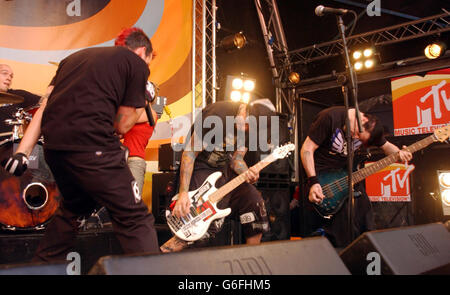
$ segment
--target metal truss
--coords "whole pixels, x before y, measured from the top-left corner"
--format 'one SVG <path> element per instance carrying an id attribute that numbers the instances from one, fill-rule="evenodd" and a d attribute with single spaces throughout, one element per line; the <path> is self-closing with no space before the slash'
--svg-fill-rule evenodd
<path id="1" fill-rule="evenodd" d="M 446 11 L 445 13 L 389 27 L 348 37 L 347 42 L 350 47 L 360 44 L 371 44 L 377 46 L 392 44 L 418 38 L 450 31 L 450 13 Z M 291 65 L 302 64 L 306 64 L 342 54 L 343 50 L 342 40 L 336 40 L 313 45 L 288 52 L 290 59 Z"/>
<path id="2" fill-rule="evenodd" d="M 283 90 L 281 81 L 286 81 L 291 70 L 290 57 L 289 59 L 288 48 L 277 5 L 275 0 L 254 0 L 262 31 L 268 56 L 276 91 L 276 108 L 278 112 L 283 112 L 283 109 L 287 109 L 290 114 L 292 114 L 293 97 L 290 93 Z M 284 108 L 282 102 L 285 101 Z"/>
<path id="3" fill-rule="evenodd" d="M 289 115 L 290 135 L 290 141 L 295 143 L 296 151 L 294 154 L 294 163 L 290 163 L 295 172 L 294 181 L 298 181 L 299 177 L 298 172 L 298 148 L 297 119 L 295 105 L 295 93 L 296 89 L 293 87 L 289 88 L 283 87 L 283 82 L 288 80 L 288 77 L 291 72 L 291 65 L 288 48 L 277 5 L 276 0 L 254 0 L 255 5 L 262 31 L 274 83 L 276 96 L 276 110 L 280 113 L 286 113 Z"/>
<path id="4" fill-rule="evenodd" d="M 193 0 L 193 41 L 192 56 L 193 60 L 192 81 L 192 90 L 193 96 L 192 105 L 193 113 L 192 115 L 193 121 L 195 116 L 195 109 L 199 107 L 204 108 L 208 103 L 212 103 L 216 101 L 216 85 L 217 81 L 216 76 L 216 26 L 216 0 Z"/>

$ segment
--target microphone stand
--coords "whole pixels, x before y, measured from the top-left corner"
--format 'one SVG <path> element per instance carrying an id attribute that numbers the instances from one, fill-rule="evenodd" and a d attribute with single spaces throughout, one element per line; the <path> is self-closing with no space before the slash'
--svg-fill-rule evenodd
<path id="1" fill-rule="evenodd" d="M 354 224 L 354 198 L 352 174 L 353 170 L 353 160 L 354 156 L 353 149 L 353 142 L 351 134 L 351 129 L 349 115 L 349 101 L 348 99 L 349 87 L 354 99 L 356 120 L 357 120 L 359 131 L 362 132 L 362 126 L 358 104 L 357 97 L 357 85 L 356 76 L 350 61 L 348 46 L 346 41 L 345 32 L 345 26 L 341 16 L 337 14 L 337 22 L 343 44 L 346 66 L 346 75 L 343 77 L 338 77 L 338 82 L 340 82 L 342 86 L 342 91 L 344 98 L 345 108 L 347 113 L 346 120 L 346 129 L 347 151 L 348 185 L 349 195 L 348 202 L 348 213 L 349 243 L 350 243 L 356 238 L 355 236 L 353 224 Z"/>

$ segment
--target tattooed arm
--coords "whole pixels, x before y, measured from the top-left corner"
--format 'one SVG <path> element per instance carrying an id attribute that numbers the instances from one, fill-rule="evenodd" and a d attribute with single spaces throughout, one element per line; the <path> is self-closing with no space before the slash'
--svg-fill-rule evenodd
<path id="1" fill-rule="evenodd" d="M 232 160 L 230 164 L 231 168 L 239 175 L 243 173 L 247 173 L 247 180 L 245 180 L 249 183 L 254 183 L 258 180 L 259 176 L 259 171 L 253 168 L 249 169 L 244 159 L 247 150 L 246 148 L 244 149 L 235 151 L 233 155 Z"/>
<path id="2" fill-rule="evenodd" d="M 144 108 L 138 108 L 127 106 L 120 106 L 117 112 L 116 117 L 114 121 L 114 127 L 117 133 L 122 135 L 126 133 L 132 128 L 144 111 Z"/>
<path id="3" fill-rule="evenodd" d="M 194 133 L 182 154 L 180 168 L 180 177 L 179 182 L 180 186 L 178 195 L 178 199 L 173 210 L 173 214 L 178 217 L 184 217 L 189 213 L 190 201 L 188 194 L 189 190 L 189 187 L 193 170 L 194 164 L 196 158 L 200 151 L 195 151 L 194 146 L 194 141 L 195 131 Z"/>

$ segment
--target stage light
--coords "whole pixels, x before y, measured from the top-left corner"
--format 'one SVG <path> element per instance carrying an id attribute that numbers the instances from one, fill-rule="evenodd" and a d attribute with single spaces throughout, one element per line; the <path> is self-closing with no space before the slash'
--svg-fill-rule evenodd
<path id="1" fill-rule="evenodd" d="M 225 90 L 225 99 L 231 99 L 232 101 L 239 102 L 247 103 L 251 100 L 252 96 L 252 92 L 255 88 L 255 80 L 248 77 L 244 74 L 242 72 L 240 76 L 227 76 L 227 80 Z"/>
<path id="2" fill-rule="evenodd" d="M 255 85 L 254 81 L 250 80 L 245 80 L 244 83 L 244 90 L 248 91 L 249 92 L 253 91 L 255 87 Z"/>
<path id="3" fill-rule="evenodd" d="M 250 93 L 248 92 L 244 92 L 241 99 L 242 101 L 243 102 L 247 104 L 249 103 L 250 99 Z"/>
<path id="4" fill-rule="evenodd" d="M 236 49 L 240 49 L 244 47 L 246 45 L 247 41 L 245 35 L 242 33 L 244 32 L 240 32 L 235 34 L 227 36 L 220 41 L 218 47 L 223 48 L 225 51 L 230 52 Z"/>
<path id="5" fill-rule="evenodd" d="M 443 213 L 444 216 L 450 216 L 450 170 L 439 170 L 437 171 L 438 177 L 438 181 L 440 194 L 441 198 Z"/>
<path id="6" fill-rule="evenodd" d="M 358 51 L 354 51 L 353 54 L 353 59 L 355 60 L 359 60 L 357 59 L 361 58 L 362 54 L 361 51 L 357 50 Z"/>
<path id="7" fill-rule="evenodd" d="M 363 53 L 364 57 L 367 57 L 365 58 L 372 56 L 374 52 L 372 48 L 368 48 L 364 50 Z"/>
<path id="8" fill-rule="evenodd" d="M 434 42 L 430 44 L 425 47 L 424 52 L 425 56 L 429 59 L 435 59 L 443 55 L 446 49 L 446 44 L 442 42 L 438 41 L 440 42 Z"/>
<path id="9" fill-rule="evenodd" d="M 371 60 L 366 60 L 364 63 L 365 68 L 369 69 L 373 67 L 374 65 L 374 60 L 370 59 Z"/>
<path id="10" fill-rule="evenodd" d="M 439 176 L 439 184 L 444 187 L 449 188 L 450 188 L 450 172 L 441 172 Z"/>
<path id="11" fill-rule="evenodd" d="M 292 84 L 297 85 L 300 81 L 300 77 L 298 73 L 296 72 L 291 72 L 288 77 L 289 80 Z"/>
<path id="12" fill-rule="evenodd" d="M 232 88 L 238 90 L 239 90 L 243 87 L 244 83 L 242 79 L 240 78 L 235 78 L 234 80 L 233 78 L 232 84 Z"/>
<path id="13" fill-rule="evenodd" d="M 359 61 L 355 63 L 354 66 L 355 70 L 359 71 L 360 70 L 363 68 L 363 63 Z"/>
<path id="14" fill-rule="evenodd" d="M 441 194 L 442 201 L 444 205 L 449 206 L 450 206 L 450 189 L 445 189 Z"/>
<path id="15" fill-rule="evenodd" d="M 241 92 L 237 90 L 233 90 L 231 93 L 230 97 L 232 101 L 233 101 L 237 102 L 241 100 L 242 96 Z"/>
<path id="16" fill-rule="evenodd" d="M 372 69 L 377 64 L 375 47 L 371 45 L 368 45 L 362 46 L 361 45 L 359 46 L 353 50 L 353 54 L 352 55 L 354 62 L 354 68 L 356 71 L 360 71 Z"/>

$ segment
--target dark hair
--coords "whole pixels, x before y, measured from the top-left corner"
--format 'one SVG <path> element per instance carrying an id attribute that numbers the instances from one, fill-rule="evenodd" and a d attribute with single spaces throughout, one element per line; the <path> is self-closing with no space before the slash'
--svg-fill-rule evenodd
<path id="1" fill-rule="evenodd" d="M 370 133 L 370 137 L 368 141 L 368 145 L 371 146 L 375 144 L 373 143 L 380 142 L 380 140 L 384 135 L 384 128 L 381 122 L 376 116 L 369 114 L 364 114 L 365 116 L 368 120 L 363 126 L 365 130 L 366 130 Z"/>
<path id="2" fill-rule="evenodd" d="M 134 27 L 132 28 L 127 28 L 122 30 L 115 40 L 115 46 L 124 46 L 129 48 L 132 50 L 144 46 L 146 49 L 146 56 L 149 56 L 153 51 L 152 44 L 150 40 L 143 30 L 139 28 Z"/>

